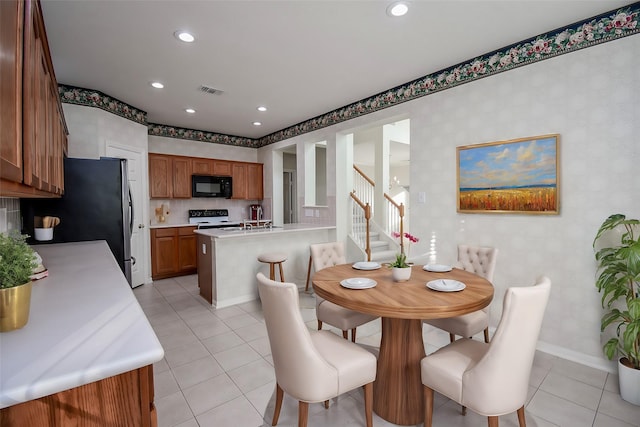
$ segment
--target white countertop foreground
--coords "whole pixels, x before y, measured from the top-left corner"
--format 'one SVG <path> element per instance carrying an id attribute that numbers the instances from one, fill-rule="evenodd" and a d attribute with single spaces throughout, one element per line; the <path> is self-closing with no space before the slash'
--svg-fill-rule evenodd
<path id="1" fill-rule="evenodd" d="M 49 271 L 49 277 L 33 282 L 30 316 L 26 326 L 16 331 L 0 333 L 0 408 L 31 400 L 113 376 L 157 362 L 164 357 L 163 349 L 105 241 L 40 245 L 34 246 Z"/>
<path id="2" fill-rule="evenodd" d="M 335 229 L 335 226 L 328 226 L 308 224 L 286 224 L 283 226 L 275 226 L 272 228 L 267 227 L 263 228 L 255 228 L 248 230 L 231 230 L 215 229 L 217 228 L 194 230 L 195 233 L 208 236 L 215 238 L 227 238 L 250 237 L 256 237 L 262 235 L 269 235 L 294 232 L 320 230 L 326 230 Z"/>

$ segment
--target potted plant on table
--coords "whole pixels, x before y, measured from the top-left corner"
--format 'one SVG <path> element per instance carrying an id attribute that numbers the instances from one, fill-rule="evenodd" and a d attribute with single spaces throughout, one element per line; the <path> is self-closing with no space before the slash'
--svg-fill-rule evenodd
<path id="1" fill-rule="evenodd" d="M 596 285 L 602 296 L 602 305 L 605 311 L 601 321 L 601 332 L 611 325 L 615 325 L 616 335 L 607 341 L 603 348 L 605 355 L 611 360 L 617 353 L 620 357 L 618 362 L 620 390 L 622 399 L 634 404 L 640 405 L 640 268 L 640 220 L 627 218 L 621 214 L 615 214 L 607 218 L 600 227 L 593 242 L 598 266 Z"/>
<path id="2" fill-rule="evenodd" d="M 0 233 L 0 332 L 6 332 L 21 328 L 28 322 L 32 283 L 30 278 L 37 264 L 35 253 L 31 247 L 25 241 L 27 236 L 16 233 L 8 234 Z"/>
<path id="3" fill-rule="evenodd" d="M 403 234 L 395 232 L 391 234 L 396 238 L 400 237 L 400 242 L 401 252 L 396 255 L 396 260 L 388 265 L 392 270 L 393 281 L 400 282 L 409 280 L 411 275 L 411 265 L 407 261 L 407 256 L 403 242 L 403 238 L 407 238 L 409 242 L 415 243 L 419 241 L 418 238 L 406 232 Z"/>

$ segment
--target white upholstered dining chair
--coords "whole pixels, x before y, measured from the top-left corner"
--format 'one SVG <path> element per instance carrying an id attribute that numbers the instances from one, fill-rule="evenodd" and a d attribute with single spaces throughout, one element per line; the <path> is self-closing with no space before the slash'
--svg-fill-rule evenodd
<path id="1" fill-rule="evenodd" d="M 422 359 L 421 364 L 421 379 L 424 386 L 425 412 L 424 427 L 432 427 L 434 390 L 463 405 L 463 415 L 466 411 L 466 407 L 481 415 L 488 416 L 488 427 L 498 427 L 498 416 L 517 411 L 520 427 L 525 427 L 524 405 L 527 394 L 530 375 L 538 337 L 550 292 L 550 279 L 541 276 L 532 287 L 511 287 L 506 291 L 503 301 L 503 311 L 501 319 L 493 338 L 489 344 L 465 338 L 453 342 Z"/>
<path id="2" fill-rule="evenodd" d="M 483 309 L 463 315 L 451 318 L 433 319 L 424 320 L 423 322 L 430 325 L 449 332 L 451 343 L 455 340 L 456 335 L 468 338 L 484 330 L 484 339 L 487 344 L 489 341 L 489 306 Z M 491 247 L 478 247 L 466 245 L 458 245 L 458 262 L 453 266 L 476 274 L 492 282 L 495 268 L 498 250 Z"/>
<path id="3" fill-rule="evenodd" d="M 277 424 L 285 392 L 299 401 L 298 418 L 298 427 L 307 426 L 309 403 L 322 402 L 328 407 L 328 400 L 358 387 L 364 386 L 365 416 L 367 427 L 372 427 L 373 383 L 376 376 L 376 357 L 357 345 L 343 339 L 329 331 L 310 331 L 306 326 L 300 313 L 298 291 L 296 284 L 276 282 L 265 277 L 262 273 L 257 273 L 258 288 L 269 339 L 276 377 L 276 403 L 272 425 Z"/>
<path id="4" fill-rule="evenodd" d="M 371 315 L 348 309 L 324 299 L 316 295 L 316 313 L 318 330 L 321 330 L 324 322 L 341 330 L 345 339 L 348 339 L 348 331 L 351 330 L 351 341 L 356 342 L 356 328 L 377 318 L 377 316 Z M 310 255 L 314 269 L 316 272 L 325 268 L 346 263 L 344 244 L 341 242 L 331 242 L 310 245 Z"/>

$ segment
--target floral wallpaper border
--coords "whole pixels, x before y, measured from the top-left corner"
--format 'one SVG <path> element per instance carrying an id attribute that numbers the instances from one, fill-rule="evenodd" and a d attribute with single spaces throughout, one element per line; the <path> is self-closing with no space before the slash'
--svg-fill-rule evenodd
<path id="1" fill-rule="evenodd" d="M 147 114 L 146 112 L 136 108 L 96 90 L 92 90 L 73 86 L 58 84 L 58 91 L 62 102 L 67 103 L 99 108 L 122 117 L 141 124 L 147 125 Z"/>
<path id="2" fill-rule="evenodd" d="M 265 136 L 259 139 L 255 139 L 151 123 L 147 123 L 147 113 L 97 91 L 59 84 L 59 92 L 62 102 L 95 107 L 148 126 L 149 135 L 168 137 L 253 148 L 258 148 L 310 132 L 447 89 L 516 68 L 606 42 L 640 33 L 638 18 L 640 14 L 640 1 L 616 10 L 605 13 L 497 50 L 420 78 Z"/>
<path id="3" fill-rule="evenodd" d="M 259 139 L 249 138 L 218 133 L 207 131 L 189 129 L 158 124 L 148 123 L 149 135 L 183 139 L 196 141 L 222 144 L 253 148 L 260 148 Z"/>

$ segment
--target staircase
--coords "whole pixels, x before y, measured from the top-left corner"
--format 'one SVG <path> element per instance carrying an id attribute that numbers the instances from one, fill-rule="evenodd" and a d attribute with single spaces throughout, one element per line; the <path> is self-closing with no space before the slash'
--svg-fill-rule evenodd
<path id="1" fill-rule="evenodd" d="M 390 246 L 389 242 L 380 240 L 380 233 L 376 232 L 372 232 L 370 235 L 371 261 L 376 261 L 380 263 L 387 262 L 392 262 L 395 258 L 399 250 Z"/>
<path id="2" fill-rule="evenodd" d="M 376 261 L 381 263 L 386 262 L 391 262 L 395 259 L 396 255 L 399 251 L 399 246 L 391 241 L 390 241 L 388 236 L 382 234 L 378 231 L 379 227 L 374 221 L 371 225 L 374 230 L 369 232 L 369 237 L 371 253 L 371 261 Z M 351 236 L 358 245 L 358 246 L 364 250 L 364 243 L 366 240 L 366 236 L 365 217 L 360 214 L 353 217 L 354 225 L 354 231 Z"/>

